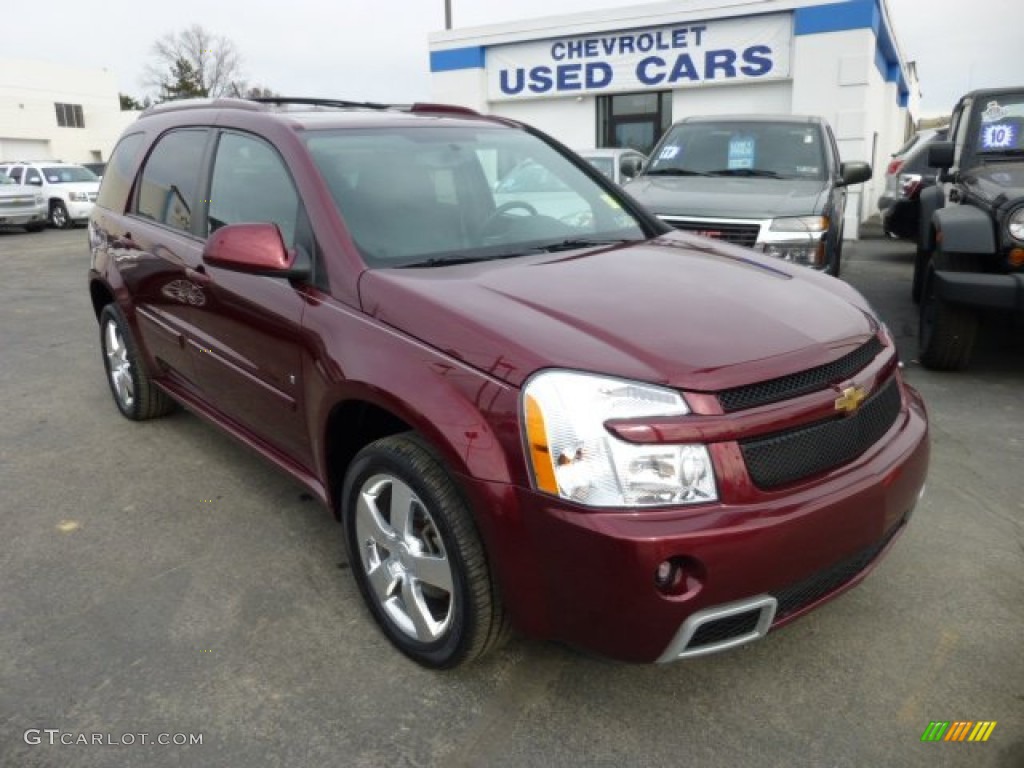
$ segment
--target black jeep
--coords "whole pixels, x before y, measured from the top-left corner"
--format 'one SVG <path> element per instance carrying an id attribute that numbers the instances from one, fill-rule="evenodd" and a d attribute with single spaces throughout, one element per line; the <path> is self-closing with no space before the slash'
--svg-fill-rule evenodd
<path id="1" fill-rule="evenodd" d="M 972 91 L 961 98 L 954 109 L 950 130 L 950 141 L 933 143 L 929 153 L 929 165 L 940 169 L 939 183 L 921 194 L 921 226 L 913 282 L 913 298 L 920 303 L 920 362 L 930 369 L 957 370 L 967 367 L 978 330 L 980 310 L 993 309 L 1024 315 L 1024 87 Z"/>

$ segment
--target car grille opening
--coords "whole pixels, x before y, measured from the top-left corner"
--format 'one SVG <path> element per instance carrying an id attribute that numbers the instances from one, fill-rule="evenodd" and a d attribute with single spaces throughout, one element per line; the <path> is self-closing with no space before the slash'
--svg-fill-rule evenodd
<path id="1" fill-rule="evenodd" d="M 850 462 L 865 452 L 885 434 L 897 419 L 902 403 L 897 379 L 893 377 L 855 413 L 769 435 L 741 441 L 739 445 L 752 480 L 760 489 L 771 489 L 809 477 Z"/>
<path id="2" fill-rule="evenodd" d="M 849 558 L 820 571 L 802 581 L 775 593 L 778 604 L 776 620 L 784 618 L 817 601 L 850 581 L 875 560 L 904 525 L 905 520 L 901 520 L 899 524 L 895 525 L 882 540 L 860 551 Z"/>
<path id="3" fill-rule="evenodd" d="M 746 247 L 754 247 L 760 231 L 760 225 L 756 223 L 727 223 L 707 221 L 684 221 L 665 218 L 666 223 L 678 230 L 716 239 Z"/>
<path id="4" fill-rule="evenodd" d="M 752 633 L 757 627 L 761 614 L 757 609 L 743 613 L 706 622 L 697 629 L 687 646 L 690 650 L 716 644 Z"/>
<path id="5" fill-rule="evenodd" d="M 861 347 L 832 362 L 800 372 L 746 386 L 725 390 L 717 395 L 725 413 L 773 403 L 826 388 L 830 385 L 847 379 L 868 365 L 883 349 L 882 343 L 875 335 Z"/>

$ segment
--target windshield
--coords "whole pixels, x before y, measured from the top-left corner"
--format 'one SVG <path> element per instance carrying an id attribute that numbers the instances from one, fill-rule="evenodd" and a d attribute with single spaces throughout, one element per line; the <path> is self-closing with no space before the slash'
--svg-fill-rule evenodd
<path id="1" fill-rule="evenodd" d="M 547 144 L 523 131 L 501 127 L 398 127 L 309 132 L 306 143 L 358 248 L 370 266 L 432 266 L 436 264 L 510 257 L 533 252 L 645 238 L 640 225 L 614 197 Z"/>
<path id="2" fill-rule="evenodd" d="M 710 122 L 689 122 L 678 124 L 671 129 L 658 149 L 645 173 L 649 175 L 685 175 L 762 176 L 769 178 L 787 178 L 824 179 L 827 171 L 820 128 L 815 124 L 759 121 L 723 121 Z"/>
<path id="3" fill-rule="evenodd" d="M 1002 95 L 997 99 L 988 99 L 979 103 L 980 119 L 976 127 L 977 131 L 974 142 L 978 154 L 1011 153 L 1024 152 L 1024 93 L 1016 94 Z"/>
<path id="4" fill-rule="evenodd" d="M 61 166 L 59 167 L 43 167 L 42 172 L 48 183 L 94 182 L 98 180 L 97 176 L 86 168 L 78 166 Z"/>

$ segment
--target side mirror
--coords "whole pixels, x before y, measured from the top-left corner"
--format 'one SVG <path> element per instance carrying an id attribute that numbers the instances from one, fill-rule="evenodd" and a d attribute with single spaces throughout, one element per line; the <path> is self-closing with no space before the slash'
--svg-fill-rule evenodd
<path id="1" fill-rule="evenodd" d="M 953 165 L 955 156 L 955 146 L 953 142 L 945 141 L 941 142 L 935 142 L 929 147 L 928 156 L 928 164 L 932 167 L 944 170 L 949 168 Z"/>
<path id="2" fill-rule="evenodd" d="M 868 163 L 853 161 L 855 162 L 845 162 L 840 164 L 840 176 L 841 186 L 847 186 L 862 183 L 868 181 L 872 176 L 872 168 Z"/>
<path id="3" fill-rule="evenodd" d="M 296 266 L 296 253 L 286 249 L 279 229 L 274 223 L 243 223 L 223 226 L 210 235 L 203 252 L 203 261 L 212 266 L 247 274 L 287 278 L 306 278 L 310 272 L 307 266 Z"/>
<path id="4" fill-rule="evenodd" d="M 629 156 L 622 159 L 620 163 L 620 172 L 622 176 L 632 178 L 636 176 L 641 172 L 644 163 L 643 159 L 633 156 Z"/>

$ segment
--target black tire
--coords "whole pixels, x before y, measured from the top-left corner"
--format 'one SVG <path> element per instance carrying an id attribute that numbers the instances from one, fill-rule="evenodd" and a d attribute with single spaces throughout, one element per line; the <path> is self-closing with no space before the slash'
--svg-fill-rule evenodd
<path id="1" fill-rule="evenodd" d="M 49 219 L 50 223 L 57 229 L 68 229 L 73 225 L 65 205 L 61 200 L 55 200 L 50 203 Z"/>
<path id="2" fill-rule="evenodd" d="M 916 249 L 911 291 L 912 301 L 916 304 L 920 303 L 926 270 L 931 259 L 931 253 L 918 245 Z"/>
<path id="3" fill-rule="evenodd" d="M 154 384 L 129 327 L 120 309 L 114 304 L 108 304 L 103 309 L 99 317 L 101 349 L 108 383 L 116 405 L 124 417 L 137 421 L 152 419 L 165 415 L 174 409 L 174 401 Z"/>
<path id="4" fill-rule="evenodd" d="M 919 328 L 919 360 L 924 367 L 934 370 L 947 371 L 962 370 L 968 367 L 977 335 L 979 320 L 977 312 L 969 308 L 949 304 L 936 296 L 935 281 L 935 262 L 952 271 L 975 271 L 977 260 L 969 257 L 937 254 L 935 258 L 927 262 L 922 282 Z"/>
<path id="5" fill-rule="evenodd" d="M 842 247 L 843 247 L 842 234 L 840 231 L 839 238 L 835 245 L 829 266 L 827 272 L 834 277 L 839 278 L 841 273 Z"/>
<path id="6" fill-rule="evenodd" d="M 453 668 L 480 657 L 499 646 L 509 632 L 500 597 L 469 508 L 449 474 L 436 454 L 412 432 L 379 439 L 358 452 L 346 474 L 341 501 L 346 544 L 350 565 L 365 603 L 388 639 L 403 653 L 426 668 Z M 429 572 L 421 564 L 431 563 Z"/>
<path id="7" fill-rule="evenodd" d="M 44 230 L 46 224 L 42 223 L 34 224 L 26 225 L 25 230 L 30 233 L 38 233 Z"/>

